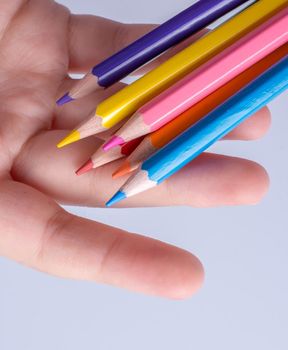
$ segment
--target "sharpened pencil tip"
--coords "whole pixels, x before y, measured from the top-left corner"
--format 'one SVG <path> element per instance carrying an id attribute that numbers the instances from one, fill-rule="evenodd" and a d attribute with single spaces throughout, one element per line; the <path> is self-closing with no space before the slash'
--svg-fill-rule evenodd
<path id="1" fill-rule="evenodd" d="M 127 198 L 126 197 L 126 196 L 124 192 L 120 191 L 118 191 L 106 204 L 107 207 L 110 207 L 115 204 Z"/>
<path id="2" fill-rule="evenodd" d="M 74 100 L 69 94 L 70 93 L 66 93 L 66 94 L 56 101 L 56 104 L 59 106 L 61 106 Z"/>
<path id="3" fill-rule="evenodd" d="M 91 159 L 89 159 L 86 163 L 81 166 L 75 173 L 79 176 L 93 169 L 93 163 Z"/>
<path id="4" fill-rule="evenodd" d="M 69 134 L 62 140 L 57 144 L 57 148 L 61 148 L 72 143 L 77 141 L 80 140 L 80 133 L 76 130 L 74 130 Z"/>
<path id="5" fill-rule="evenodd" d="M 115 179 L 123 176 L 127 174 L 128 174 L 134 170 L 131 165 L 130 161 L 127 158 L 120 166 L 112 175 L 112 178 Z"/>
<path id="6" fill-rule="evenodd" d="M 106 142 L 102 147 L 104 151 L 107 151 L 117 146 L 124 144 L 125 142 L 121 137 L 114 135 L 111 139 Z"/>

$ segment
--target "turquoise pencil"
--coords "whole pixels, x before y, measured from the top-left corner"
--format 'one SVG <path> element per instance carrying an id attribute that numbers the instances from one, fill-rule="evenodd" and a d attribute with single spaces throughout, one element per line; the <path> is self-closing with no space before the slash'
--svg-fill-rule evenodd
<path id="1" fill-rule="evenodd" d="M 110 206 L 124 199 L 156 186 L 178 171 L 203 152 L 209 147 L 236 127 L 242 122 L 273 100 L 288 88 L 288 56 L 287 56 L 263 74 L 219 107 L 202 119 L 148 159 L 142 164 L 141 169 L 124 184 L 121 188 L 105 205 Z"/>

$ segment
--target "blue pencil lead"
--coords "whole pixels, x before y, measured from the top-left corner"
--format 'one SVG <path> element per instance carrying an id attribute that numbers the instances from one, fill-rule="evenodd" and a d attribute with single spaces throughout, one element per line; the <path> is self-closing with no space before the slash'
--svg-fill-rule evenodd
<path id="1" fill-rule="evenodd" d="M 127 198 L 124 192 L 120 191 L 118 191 L 106 204 L 107 207 L 110 207 L 115 204 Z"/>

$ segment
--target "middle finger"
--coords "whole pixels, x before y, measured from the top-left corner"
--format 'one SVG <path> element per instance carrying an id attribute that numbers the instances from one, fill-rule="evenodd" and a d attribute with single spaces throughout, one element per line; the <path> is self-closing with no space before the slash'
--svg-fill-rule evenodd
<path id="1" fill-rule="evenodd" d="M 24 147 L 13 168 L 12 175 L 16 180 L 24 182 L 41 190 L 62 203 L 90 206 L 103 206 L 105 202 L 122 184 L 127 179 L 112 180 L 111 175 L 120 162 L 114 162 L 80 177 L 75 176 L 74 170 L 88 158 L 97 145 L 97 141 L 92 138 L 86 139 L 63 149 L 59 150 L 54 146 L 63 135 L 64 131 L 51 131 L 36 136 Z M 158 187 L 123 202 L 122 206 L 157 206 L 176 205 L 209 206 L 251 204 L 258 202 L 266 192 L 268 185 L 268 177 L 266 172 L 260 165 L 244 159 L 229 157 L 206 153 L 196 159 L 189 165 Z"/>

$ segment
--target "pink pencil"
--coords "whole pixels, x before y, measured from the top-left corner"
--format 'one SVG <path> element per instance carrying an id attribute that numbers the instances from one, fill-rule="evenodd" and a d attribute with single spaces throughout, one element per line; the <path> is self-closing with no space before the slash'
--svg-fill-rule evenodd
<path id="1" fill-rule="evenodd" d="M 149 102 L 138 110 L 128 121 L 102 148 L 106 150 L 152 132 L 160 128 L 231 80 L 272 52 L 284 44 L 288 41 L 288 7 L 266 22 L 231 46 L 173 86 Z"/>

